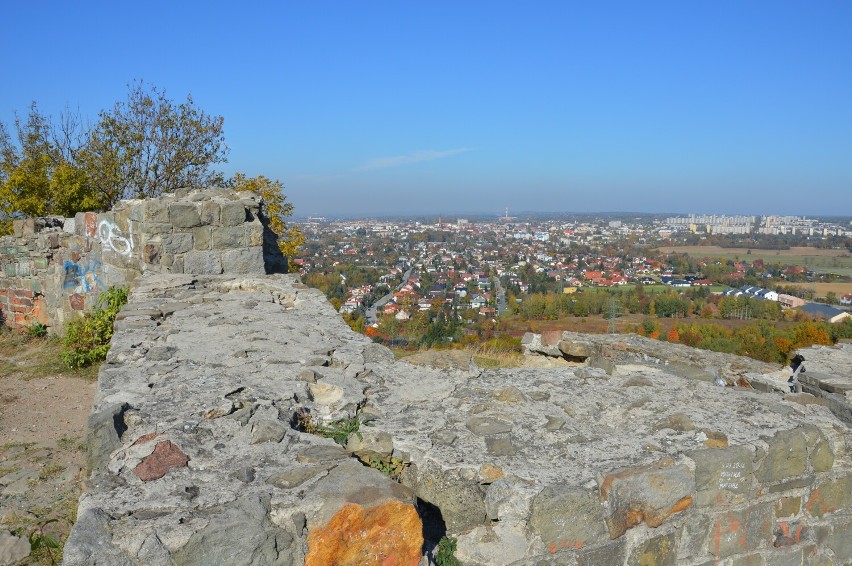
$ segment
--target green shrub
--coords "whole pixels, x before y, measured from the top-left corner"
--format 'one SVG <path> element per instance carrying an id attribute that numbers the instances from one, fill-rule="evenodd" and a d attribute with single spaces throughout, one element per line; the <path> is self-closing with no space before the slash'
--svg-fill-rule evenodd
<path id="1" fill-rule="evenodd" d="M 362 423 L 358 416 L 337 419 L 326 425 L 318 424 L 307 410 L 303 409 L 298 409 L 295 414 L 294 421 L 295 428 L 300 431 L 332 439 L 338 444 L 342 446 L 346 445 L 349 438 L 352 434 L 357 435 L 359 439 L 363 439 L 363 435 L 359 431 L 360 427 Z"/>
<path id="2" fill-rule="evenodd" d="M 374 455 L 367 458 L 358 458 L 370 467 L 376 469 L 393 479 L 398 479 L 404 471 L 406 464 L 403 460 L 392 456 L 382 456 Z"/>
<path id="3" fill-rule="evenodd" d="M 63 341 L 62 362 L 70 368 L 74 369 L 87 366 L 104 360 L 109 348 L 109 343 L 113 333 L 113 325 L 116 315 L 127 302 L 128 298 L 127 290 L 119 287 L 111 287 L 98 297 L 97 308 L 93 311 L 85 314 L 83 318 L 72 321 L 68 323 Z"/>
<path id="4" fill-rule="evenodd" d="M 455 557 L 457 542 L 455 538 L 444 536 L 439 542 L 435 557 L 435 561 L 438 566 L 461 566 L 461 562 Z"/>
<path id="5" fill-rule="evenodd" d="M 42 338 L 46 336 L 48 332 L 47 326 L 38 322 L 27 328 L 27 333 L 29 337 L 34 338 Z"/>

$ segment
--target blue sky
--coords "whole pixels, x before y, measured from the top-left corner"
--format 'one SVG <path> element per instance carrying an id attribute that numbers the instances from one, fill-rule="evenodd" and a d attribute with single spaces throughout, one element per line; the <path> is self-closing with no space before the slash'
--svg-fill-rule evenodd
<path id="1" fill-rule="evenodd" d="M 164 89 L 175 100 L 190 94 L 205 111 L 224 116 L 226 138 L 231 150 L 225 170 L 281 179 L 298 215 L 323 214 L 500 213 L 504 211 L 600 211 L 829 214 L 852 216 L 852 2 L 841 1 L 491 2 L 143 2 L 15 2 L 5 7 L 0 43 L 0 119 L 8 123 L 35 99 L 44 113 L 56 114 L 67 104 L 94 120 L 98 111 L 125 97 L 127 83 L 140 79 Z"/>

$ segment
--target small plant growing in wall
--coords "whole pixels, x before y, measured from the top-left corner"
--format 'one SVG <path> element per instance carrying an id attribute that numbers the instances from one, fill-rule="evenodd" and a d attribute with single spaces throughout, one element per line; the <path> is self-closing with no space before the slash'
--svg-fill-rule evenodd
<path id="1" fill-rule="evenodd" d="M 29 541 L 33 555 L 43 555 L 51 566 L 56 565 L 59 557 L 61 557 L 61 547 L 60 542 L 56 535 L 45 531 L 45 527 L 50 524 L 57 522 L 57 519 L 52 519 L 43 523 L 36 529 L 31 532 L 29 536 Z"/>
<path id="2" fill-rule="evenodd" d="M 455 553 L 457 545 L 457 541 L 454 537 L 443 536 L 440 540 L 436 549 L 435 562 L 438 566 L 462 566 L 461 562 L 455 557 Z"/>
<path id="3" fill-rule="evenodd" d="M 298 409 L 294 416 L 294 427 L 300 431 L 332 439 L 341 446 L 345 446 L 350 436 L 354 433 L 360 439 L 364 438 L 359 430 L 362 423 L 357 415 L 352 417 L 348 417 L 337 419 L 327 424 L 318 424 L 307 410 L 303 409 Z"/>
<path id="4" fill-rule="evenodd" d="M 366 459 L 361 460 L 370 467 L 376 469 L 393 479 L 397 479 L 401 476 L 407 464 L 401 459 L 391 456 L 379 457 L 381 456 L 371 456 Z"/>
<path id="5" fill-rule="evenodd" d="M 29 337 L 34 338 L 43 338 L 48 335 L 48 330 L 47 326 L 38 322 L 27 328 L 27 333 Z"/>
<path id="6" fill-rule="evenodd" d="M 62 360 L 65 365 L 73 369 L 84 367 L 105 360 L 109 347 L 109 343 L 113 333 L 113 325 L 116 315 L 127 302 L 128 298 L 127 290 L 119 287 L 110 287 L 98 297 L 97 307 L 94 311 L 87 313 L 83 318 L 72 321 L 67 325 L 63 343 Z"/>

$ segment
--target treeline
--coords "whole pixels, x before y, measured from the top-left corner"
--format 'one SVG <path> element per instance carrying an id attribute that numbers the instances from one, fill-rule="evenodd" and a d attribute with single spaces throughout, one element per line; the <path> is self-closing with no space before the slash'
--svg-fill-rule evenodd
<path id="1" fill-rule="evenodd" d="M 224 142 L 223 117 L 209 115 L 195 105 L 189 96 L 183 103 L 174 103 L 161 91 L 140 82 L 130 86 L 127 100 L 118 103 L 111 109 L 101 111 L 93 127 L 88 127 L 81 116 L 68 110 L 55 119 L 40 112 L 36 104 L 32 104 L 26 117 L 17 116 L 12 129 L 0 122 L 0 207 L 4 213 L 30 216 L 57 215 L 70 216 L 79 211 L 110 209 L 120 198 L 148 198 L 183 187 L 208 186 L 224 182 L 222 174 L 214 169 L 215 165 L 225 162 L 228 149 Z"/>
<path id="2" fill-rule="evenodd" d="M 279 235 L 278 244 L 284 255 L 293 256 L 304 240 L 300 229 L 285 222 L 294 210 L 284 195 L 282 182 L 262 176 L 252 177 L 239 173 L 228 179 L 214 167 L 226 161 L 228 150 L 224 137 L 222 117 L 208 114 L 196 106 L 189 95 L 184 102 L 173 102 L 161 89 L 139 82 L 129 86 L 127 100 L 116 103 L 113 108 L 101 111 L 94 125 L 89 127 L 80 115 L 67 110 L 57 118 L 43 114 L 33 102 L 26 117 L 17 116 L 11 128 L 0 120 L 0 234 L 11 234 L 11 218 L 55 215 L 70 217 L 78 212 L 109 210 L 122 198 L 151 198 L 184 187 L 228 186 L 238 190 L 250 190 L 259 193 L 264 200 L 272 231 Z"/>
<path id="3" fill-rule="evenodd" d="M 346 299 L 346 288 L 360 287 L 366 285 L 373 285 L 375 298 L 379 298 L 390 289 L 385 285 L 380 285 L 380 278 L 384 274 L 382 270 L 350 264 L 339 264 L 333 268 L 325 271 L 310 272 L 303 277 L 304 283 L 310 287 L 320 289 L 332 303 L 337 311 Z"/>
<path id="4" fill-rule="evenodd" d="M 709 350 L 746 356 L 772 363 L 786 363 L 795 350 L 815 345 L 831 345 L 839 340 L 852 338 L 852 319 L 847 318 L 841 323 L 830 324 L 825 322 L 807 321 L 798 322 L 783 328 L 768 321 L 760 321 L 735 329 L 729 329 L 716 324 L 708 323 L 677 324 L 665 334 L 661 334 L 660 325 L 656 320 L 648 318 L 637 329 L 638 334 Z"/>
<path id="5" fill-rule="evenodd" d="M 522 320 L 556 320 L 563 316 L 577 316 L 604 315 L 608 317 L 611 311 L 618 316 L 622 314 L 642 314 L 659 318 L 683 318 L 698 317 L 702 318 L 784 320 L 788 317 L 802 316 L 796 311 L 784 312 L 778 302 L 742 297 L 712 295 L 707 288 L 690 288 L 683 292 L 667 289 L 656 292 L 647 292 L 644 287 L 639 286 L 621 290 L 587 289 L 569 294 L 534 293 L 523 296 L 521 302 L 517 302 L 517 297 L 511 294 L 507 297 L 508 312 L 517 316 Z"/>

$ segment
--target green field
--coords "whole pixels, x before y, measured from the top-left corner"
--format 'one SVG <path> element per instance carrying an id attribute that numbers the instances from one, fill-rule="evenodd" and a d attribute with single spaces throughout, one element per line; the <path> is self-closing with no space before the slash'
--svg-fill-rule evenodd
<path id="1" fill-rule="evenodd" d="M 661 247 L 658 251 L 665 253 L 685 253 L 691 257 L 700 259 L 707 258 L 752 262 L 760 258 L 767 265 L 777 264 L 802 266 L 817 273 L 830 273 L 845 276 L 852 276 L 852 254 L 845 250 L 796 247 L 785 250 L 769 250 L 733 248 L 722 248 L 718 246 L 675 246 L 673 247 Z"/>

